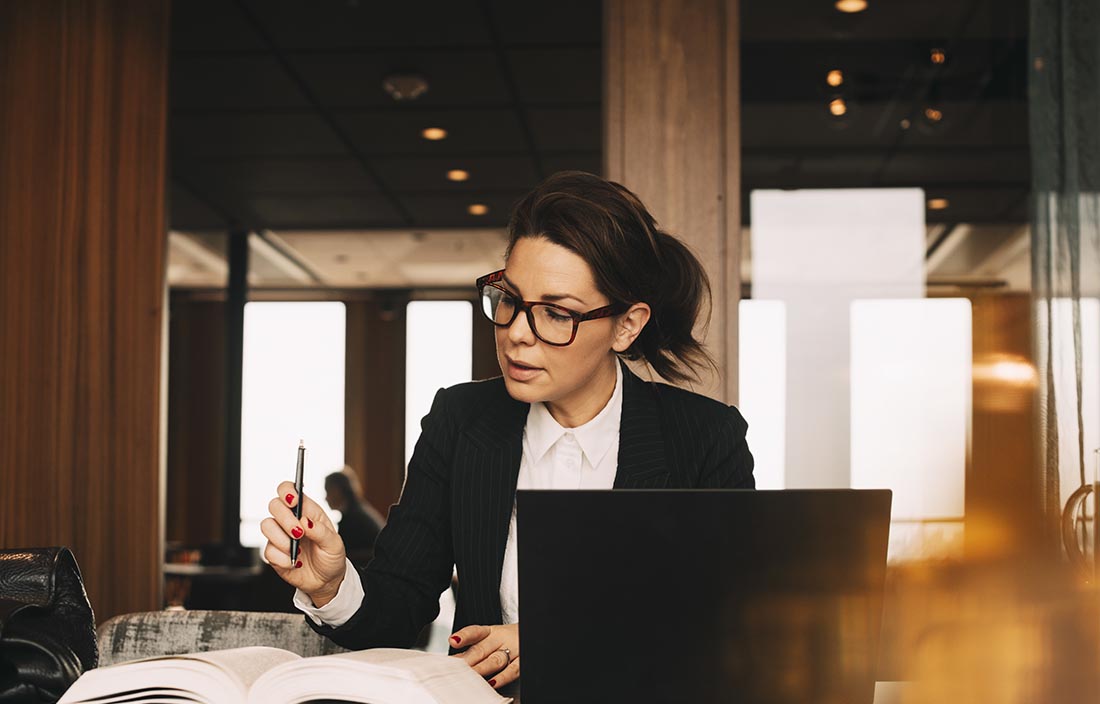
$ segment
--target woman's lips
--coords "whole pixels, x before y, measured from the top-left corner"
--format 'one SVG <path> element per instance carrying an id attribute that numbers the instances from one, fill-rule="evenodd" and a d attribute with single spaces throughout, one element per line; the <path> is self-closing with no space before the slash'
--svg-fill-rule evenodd
<path id="1" fill-rule="evenodd" d="M 508 359 L 507 370 L 509 378 L 521 382 L 530 380 L 541 373 L 542 369 L 530 366 Z"/>

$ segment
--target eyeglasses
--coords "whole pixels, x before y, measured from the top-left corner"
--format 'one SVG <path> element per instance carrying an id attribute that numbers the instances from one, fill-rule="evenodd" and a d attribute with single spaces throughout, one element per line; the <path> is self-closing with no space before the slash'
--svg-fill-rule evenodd
<path id="1" fill-rule="evenodd" d="M 507 327 L 512 324 L 520 311 L 524 311 L 530 328 L 538 339 L 552 346 L 567 346 L 574 341 L 579 323 L 589 320 L 604 318 L 624 312 L 628 306 L 614 304 L 597 308 L 586 313 L 581 313 L 552 303 L 524 301 L 498 283 L 504 279 L 504 269 L 481 277 L 475 282 L 480 294 L 481 309 L 485 316 L 498 327 Z"/>

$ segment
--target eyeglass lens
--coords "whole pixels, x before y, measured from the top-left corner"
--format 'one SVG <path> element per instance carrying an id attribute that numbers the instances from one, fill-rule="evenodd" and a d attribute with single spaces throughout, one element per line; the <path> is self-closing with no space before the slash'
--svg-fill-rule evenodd
<path id="1" fill-rule="evenodd" d="M 535 303 L 530 306 L 531 312 L 529 319 L 533 324 L 535 336 L 551 344 L 564 344 L 569 342 L 573 336 L 574 322 L 572 317 L 551 305 Z M 518 307 L 523 304 L 519 299 L 494 286 L 484 286 L 481 293 L 482 310 L 486 317 L 498 325 L 508 325 L 514 320 Z"/>

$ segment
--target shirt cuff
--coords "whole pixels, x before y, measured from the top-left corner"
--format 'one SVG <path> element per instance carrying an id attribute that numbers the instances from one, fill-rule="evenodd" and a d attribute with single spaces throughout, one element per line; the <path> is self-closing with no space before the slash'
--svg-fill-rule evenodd
<path id="1" fill-rule="evenodd" d="M 338 627 L 346 623 L 360 609 L 365 594 L 359 573 L 346 557 L 345 575 L 336 595 L 331 601 L 322 607 L 314 606 L 309 596 L 298 588 L 295 593 L 293 601 L 295 607 L 307 614 L 316 624 Z"/>

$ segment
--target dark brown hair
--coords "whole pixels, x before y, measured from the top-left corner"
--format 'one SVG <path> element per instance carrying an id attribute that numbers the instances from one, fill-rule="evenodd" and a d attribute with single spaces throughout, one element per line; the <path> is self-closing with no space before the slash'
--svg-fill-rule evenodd
<path id="1" fill-rule="evenodd" d="M 709 323 L 710 293 L 709 279 L 697 258 L 680 240 L 661 229 L 638 197 L 624 186 L 589 173 L 568 170 L 549 177 L 515 206 L 508 227 L 508 255 L 519 238 L 540 236 L 581 256 L 591 268 L 598 288 L 613 304 L 647 303 L 652 316 L 640 335 L 622 356 L 632 360 L 644 359 L 661 377 L 678 382 L 699 378 L 698 369 L 705 365 L 714 368 L 714 362 L 694 333 L 694 326 L 704 308 Z"/>

